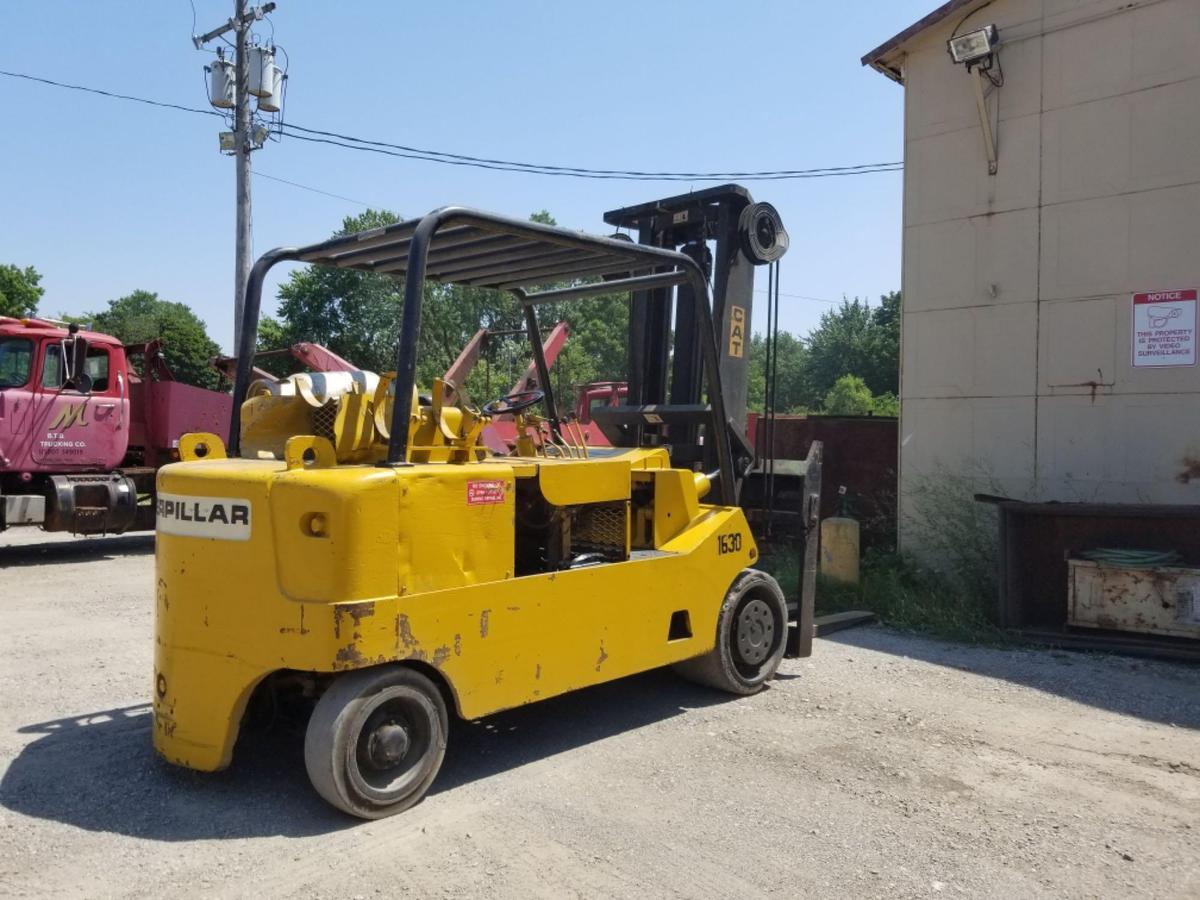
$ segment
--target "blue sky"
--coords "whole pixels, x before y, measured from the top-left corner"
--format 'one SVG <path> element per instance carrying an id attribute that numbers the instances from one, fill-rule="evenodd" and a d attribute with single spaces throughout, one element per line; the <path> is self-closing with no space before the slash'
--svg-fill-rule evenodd
<path id="1" fill-rule="evenodd" d="M 858 63 L 862 54 L 931 10 L 934 0 L 876 0 L 860 2 L 551 2 L 460 3 L 280 0 L 273 18 L 276 39 L 290 57 L 287 118 L 298 125 L 461 153 L 585 167 L 698 171 L 801 168 L 901 160 L 903 89 Z M 136 105 L 0 77 L 0 100 L 7 120 L 0 137 L 0 261 L 35 266 L 44 276 L 43 314 L 99 309 L 108 300 L 142 287 L 192 306 L 226 348 L 232 335 L 234 164 L 217 151 L 218 119 Z M 192 11 L 187 0 L 100 2 L 61 4 L 7 3 L 0 40 L 0 68 L 191 106 L 207 106 L 201 68 L 210 57 L 191 48 Z M 690 184 L 590 181 L 466 169 L 378 156 L 284 139 L 253 155 L 255 170 L 412 216 L 451 202 L 522 216 L 546 207 L 563 225 L 604 233 L 604 210 L 686 191 Z M 757 198 L 777 205 L 793 239 L 781 276 L 783 292 L 819 298 L 870 297 L 900 286 L 901 175 L 890 174 L 748 184 Z M 261 178 L 254 178 L 255 250 L 322 239 L 362 206 Z M 802 333 L 814 325 L 827 303 L 785 296 L 781 327 Z M 230 16 L 232 0 L 194 0 L 201 32 Z"/>

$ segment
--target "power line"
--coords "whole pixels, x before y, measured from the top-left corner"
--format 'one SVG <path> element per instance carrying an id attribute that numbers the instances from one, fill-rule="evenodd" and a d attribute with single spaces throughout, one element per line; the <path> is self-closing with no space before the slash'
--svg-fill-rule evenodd
<path id="1" fill-rule="evenodd" d="M 843 301 L 798 294 L 779 291 L 778 296 L 836 305 Z M 754 293 L 764 294 L 769 292 L 766 289 L 755 289 Z"/>
<path id="2" fill-rule="evenodd" d="M 192 113 L 221 117 L 221 113 L 212 110 L 159 101 L 78 85 L 60 82 L 27 74 L 0 70 L 0 75 L 39 83 L 50 86 L 98 95 L 110 98 L 129 101 L 156 107 L 171 109 Z"/>
<path id="3" fill-rule="evenodd" d="M 368 203 L 341 195 L 267 174 L 256 169 L 253 173 L 256 177 L 263 178 L 308 191 L 352 203 L 368 208 L 381 209 L 385 207 Z"/>
<path id="4" fill-rule="evenodd" d="M 285 123 L 281 133 L 296 140 L 414 160 L 466 167 L 552 176 L 625 181 L 697 181 L 737 179 L 742 180 L 791 180 L 902 171 L 902 162 L 890 162 L 802 169 L 731 172 L 660 172 L 560 166 L 495 159 L 425 149 L 367 139 Z M 220 117 L 217 111 L 159 101 L 8 71 L 0 70 L 0 75 L 71 90 L 163 108 Z"/>
<path id="5" fill-rule="evenodd" d="M 297 126 L 284 122 L 282 134 L 295 140 L 323 144 L 364 152 L 464 167 L 542 175 L 600 180 L 641 181 L 693 181 L 726 180 L 732 176 L 745 181 L 768 181 L 856 175 L 880 172 L 901 171 L 902 163 L 877 164 L 873 167 L 846 167 L 807 171 L 801 170 L 735 174 L 729 173 L 669 173 L 653 174 L 630 171 L 569 169 L 565 167 L 553 169 L 540 168 L 532 165 L 484 161 L 480 158 L 463 159 L 448 157 L 434 157 L 415 152 L 395 150 L 376 141 L 356 143 L 295 133 Z"/>
<path id="6" fill-rule="evenodd" d="M 306 133 L 361 144 L 398 150 L 413 154 L 494 165 L 536 169 L 556 172 L 601 175 L 635 176 L 649 178 L 688 178 L 703 179 L 817 175 L 838 172 L 852 172 L 901 165 L 899 162 L 862 164 L 858 165 L 788 170 L 712 172 L 670 172 L 584 168 L 486 158 L 426 149 L 387 142 L 358 138 L 339 133 L 308 128 L 288 123 L 286 127 Z"/>

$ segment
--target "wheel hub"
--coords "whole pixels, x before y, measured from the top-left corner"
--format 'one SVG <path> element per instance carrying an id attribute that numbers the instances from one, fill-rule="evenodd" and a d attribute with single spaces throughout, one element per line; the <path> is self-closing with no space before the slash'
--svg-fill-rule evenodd
<path id="1" fill-rule="evenodd" d="M 400 763 L 407 754 L 410 746 L 410 739 L 407 729 L 392 721 L 379 726 L 370 734 L 367 744 L 367 754 L 371 763 L 378 769 L 385 769 L 393 767 Z"/>
<path id="2" fill-rule="evenodd" d="M 775 625 L 770 606 L 760 599 L 751 599 L 744 607 L 738 616 L 736 638 L 736 644 L 739 656 L 747 664 L 756 665 L 764 661 L 769 655 L 773 645 Z"/>

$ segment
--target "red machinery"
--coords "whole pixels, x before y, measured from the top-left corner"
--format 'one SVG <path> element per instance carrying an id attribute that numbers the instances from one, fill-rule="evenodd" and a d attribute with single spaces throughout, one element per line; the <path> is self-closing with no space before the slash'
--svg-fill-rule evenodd
<path id="1" fill-rule="evenodd" d="M 462 386 L 476 365 L 488 340 L 496 337 L 517 334 L 525 334 L 524 330 L 496 332 L 482 327 L 468 342 L 443 377 L 446 392 L 451 395 Z M 495 452 L 507 454 L 515 444 L 517 435 L 512 416 L 502 414 L 494 417 L 481 434 L 483 444 Z M 559 322 L 551 331 L 542 344 L 547 366 L 553 366 L 569 335 L 569 328 L 565 322 Z M 536 365 L 531 361 L 525 371 L 508 393 L 515 394 L 538 388 Z"/>
<path id="2" fill-rule="evenodd" d="M 575 418 L 583 428 L 583 434 L 588 446 L 607 447 L 612 444 L 592 421 L 592 410 L 623 405 L 628 393 L 628 385 L 624 382 L 600 380 L 580 387 L 574 410 Z M 443 377 L 447 393 L 451 394 L 464 383 L 477 363 L 487 340 L 499 336 L 514 334 L 525 334 L 524 330 L 498 332 L 480 329 L 467 344 Z M 484 430 L 482 437 L 484 444 L 496 452 L 508 453 L 515 444 L 516 432 L 512 417 L 508 415 L 499 415 Z M 548 367 L 553 365 L 569 337 L 568 323 L 559 322 L 550 332 L 543 343 L 543 353 Z M 539 388 L 535 362 L 531 361 L 521 377 L 510 390 L 509 394 L 518 394 Z"/>
<path id="3" fill-rule="evenodd" d="M 601 381 L 588 384 L 579 389 L 575 410 L 577 420 L 584 429 L 585 438 L 590 446 L 611 446 L 601 429 L 592 423 L 592 410 L 618 407 L 626 404 L 629 390 L 627 381 Z"/>

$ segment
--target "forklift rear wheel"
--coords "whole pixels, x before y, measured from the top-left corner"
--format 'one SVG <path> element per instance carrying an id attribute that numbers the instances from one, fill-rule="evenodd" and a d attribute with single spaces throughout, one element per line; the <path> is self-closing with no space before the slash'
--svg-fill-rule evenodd
<path id="1" fill-rule="evenodd" d="M 773 576 L 759 570 L 745 569 L 737 577 L 726 595 L 719 614 L 715 648 L 706 655 L 676 664 L 674 669 L 686 679 L 734 694 L 747 695 L 757 692 L 776 672 L 782 659 L 787 631 L 787 609 L 785 596 Z"/>
<path id="2" fill-rule="evenodd" d="M 446 705 L 436 685 L 421 673 L 403 666 L 395 665 L 354 671 L 337 677 L 318 701 L 307 728 L 305 740 L 305 763 L 312 785 L 325 800 L 348 814 L 373 820 L 401 812 L 419 802 L 438 773 L 445 754 L 448 720 Z"/>

